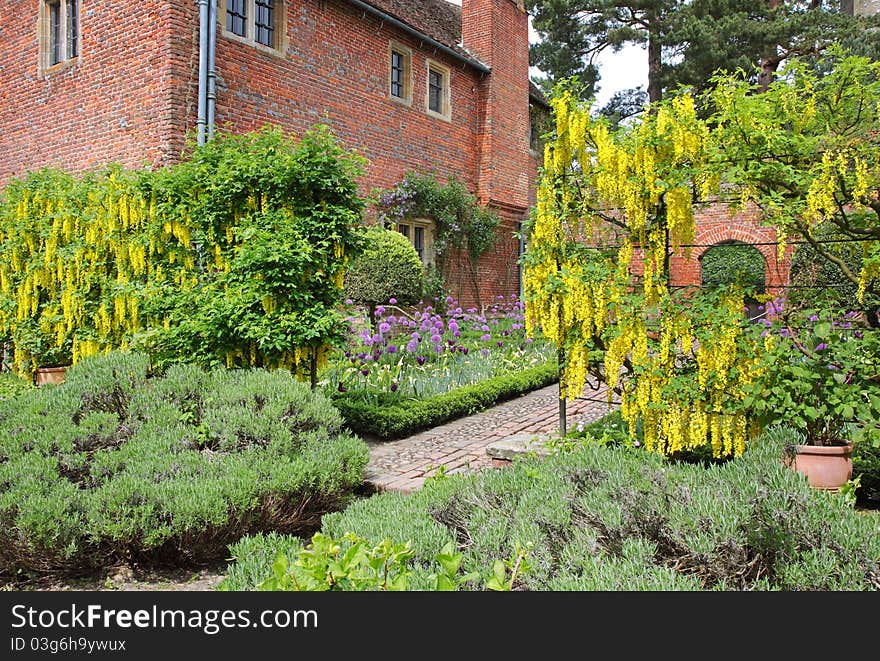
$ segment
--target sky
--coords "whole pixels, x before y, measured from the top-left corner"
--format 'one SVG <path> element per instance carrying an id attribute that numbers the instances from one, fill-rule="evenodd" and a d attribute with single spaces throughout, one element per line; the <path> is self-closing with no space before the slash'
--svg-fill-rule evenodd
<path id="1" fill-rule="evenodd" d="M 616 53 L 612 52 L 610 48 L 602 52 L 599 57 L 598 62 L 601 77 L 594 107 L 603 107 L 616 91 L 640 86 L 647 91 L 647 56 L 645 49 L 634 46 L 626 46 Z M 538 39 L 538 34 L 532 29 L 530 17 L 529 32 L 530 43 L 535 43 Z M 531 76 L 540 76 L 542 72 L 533 66 L 530 71 Z M 447 0 L 460 6 L 462 0 Z"/>

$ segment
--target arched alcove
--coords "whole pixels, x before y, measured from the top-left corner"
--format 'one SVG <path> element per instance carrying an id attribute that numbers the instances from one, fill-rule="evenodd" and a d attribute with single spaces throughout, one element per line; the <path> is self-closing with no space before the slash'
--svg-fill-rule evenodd
<path id="1" fill-rule="evenodd" d="M 707 249 L 699 258 L 701 270 L 701 286 L 706 287 L 716 287 L 736 283 L 750 288 L 757 294 L 765 293 L 767 282 L 767 264 L 765 255 L 754 246 L 735 240 L 721 241 Z M 748 318 L 754 318 L 763 314 L 763 310 L 758 310 L 759 302 L 749 297 L 746 301 Z"/>

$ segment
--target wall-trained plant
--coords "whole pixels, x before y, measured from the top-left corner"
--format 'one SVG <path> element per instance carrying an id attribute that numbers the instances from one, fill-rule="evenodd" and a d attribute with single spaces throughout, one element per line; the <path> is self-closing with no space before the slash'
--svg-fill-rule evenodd
<path id="1" fill-rule="evenodd" d="M 173 561 L 177 565 L 222 559 L 226 546 L 249 532 L 276 531 L 297 534 L 314 530 L 323 514 L 343 506 L 359 484 L 369 455 L 365 443 L 343 430 L 341 417 L 329 400 L 283 370 L 248 369 L 207 371 L 185 364 L 171 365 L 164 374 L 152 374 L 145 354 L 115 352 L 85 359 L 69 370 L 65 384 L 35 389 L 0 403 L 0 575 L 52 571 L 86 572 L 104 564 L 123 561 Z"/>
<path id="2" fill-rule="evenodd" d="M 130 345 L 137 334 L 139 344 L 155 353 L 158 362 L 185 360 L 211 365 L 287 367 L 314 374 L 330 343 L 342 335 L 345 323 L 337 311 L 346 261 L 358 251 L 361 208 L 356 181 L 363 160 L 343 150 L 325 127 L 317 127 L 295 142 L 273 128 L 240 136 L 221 134 L 205 146 L 194 147 L 182 162 L 161 170 L 132 172 L 113 166 L 78 179 L 49 169 L 11 182 L 4 191 L 0 209 L 0 330 L 15 346 L 14 368 L 22 373 L 51 363 L 67 364 L 102 351 Z"/>

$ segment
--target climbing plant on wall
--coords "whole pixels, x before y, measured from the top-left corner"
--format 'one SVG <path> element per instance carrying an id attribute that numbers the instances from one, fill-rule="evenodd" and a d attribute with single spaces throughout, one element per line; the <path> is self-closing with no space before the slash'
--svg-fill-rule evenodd
<path id="1" fill-rule="evenodd" d="M 70 361 L 135 342 L 152 351 L 157 362 L 180 360 L 235 366 L 278 366 L 314 373 L 330 342 L 341 335 L 345 326 L 336 306 L 339 301 L 345 264 L 361 245 L 358 227 L 362 209 L 355 182 L 363 161 L 342 149 L 326 128 L 317 127 L 296 144 L 275 128 L 241 136 L 221 135 L 207 145 L 193 149 L 181 163 L 158 171 L 129 172 L 115 166 L 79 179 L 49 169 L 13 181 L 5 188 L 0 208 L 0 330 L 15 346 L 14 368 L 25 373 L 47 360 Z"/>
<path id="2" fill-rule="evenodd" d="M 379 222 L 393 229 L 398 223 L 409 218 L 428 218 L 434 221 L 434 252 L 440 274 L 447 274 L 453 252 L 463 256 L 468 276 L 479 307 L 481 303 L 478 269 L 480 258 L 494 246 L 499 219 L 491 209 L 481 206 L 475 196 L 468 191 L 465 185 L 454 177 L 449 178 L 445 184 L 438 182 L 434 175 L 409 172 L 393 189 L 376 193 L 374 205 Z"/>

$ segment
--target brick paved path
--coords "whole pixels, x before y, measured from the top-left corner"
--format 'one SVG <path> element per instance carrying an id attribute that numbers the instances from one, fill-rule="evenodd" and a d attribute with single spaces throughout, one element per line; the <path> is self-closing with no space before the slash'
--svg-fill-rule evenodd
<path id="1" fill-rule="evenodd" d="M 486 453 L 486 447 L 492 443 L 521 432 L 532 433 L 544 439 L 558 433 L 558 386 L 555 384 L 503 403 L 482 412 L 394 441 L 369 441 L 370 457 L 365 480 L 379 490 L 411 491 L 417 488 L 442 465 L 448 474 L 471 470 L 478 470 L 491 466 L 491 459 Z M 567 424 L 569 430 L 574 429 L 579 421 L 593 422 L 610 412 L 606 403 L 580 399 L 567 403 Z M 592 390 L 588 387 L 585 392 L 586 397 L 604 400 L 604 390 Z"/>

